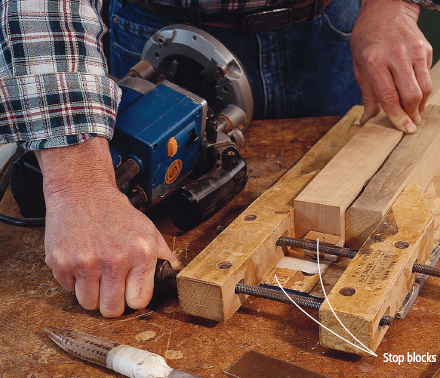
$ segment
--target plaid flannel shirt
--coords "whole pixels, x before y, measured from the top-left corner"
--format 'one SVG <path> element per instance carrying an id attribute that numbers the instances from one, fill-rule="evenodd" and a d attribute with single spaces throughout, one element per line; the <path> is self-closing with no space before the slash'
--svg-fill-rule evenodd
<path id="1" fill-rule="evenodd" d="M 29 149 L 38 149 L 76 144 L 98 135 L 111 138 L 116 116 L 116 111 L 120 98 L 120 90 L 114 81 L 107 78 L 107 70 L 101 39 L 106 29 L 100 18 L 101 0 L 2 0 L 0 7 L 1 14 L 0 35 L 2 50 L 0 57 L 0 143 L 19 142 Z"/>
<path id="2" fill-rule="evenodd" d="M 430 9 L 434 9 L 438 11 L 440 11 L 440 0 L 405 0 L 412 3 L 415 3 Z"/>
<path id="3" fill-rule="evenodd" d="M 0 6 L 0 38 L 2 49 L 0 57 L 0 143 L 19 142 L 29 149 L 39 149 L 77 144 L 96 136 L 112 137 L 117 107 L 120 100 L 121 91 L 113 81 L 107 78 L 107 70 L 101 40 L 106 29 L 99 16 L 103 0 L 2 0 Z M 200 0 L 199 4 L 204 11 L 214 12 L 261 8 L 280 4 L 282 0 Z M 440 0 L 406 0 L 431 8 L 440 10 Z M 192 5 L 190 0 L 153 0 L 168 5 L 188 7 Z"/>

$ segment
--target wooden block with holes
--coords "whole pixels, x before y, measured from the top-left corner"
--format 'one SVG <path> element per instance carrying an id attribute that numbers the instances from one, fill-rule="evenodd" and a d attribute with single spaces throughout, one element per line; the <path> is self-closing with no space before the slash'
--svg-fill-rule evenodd
<path id="1" fill-rule="evenodd" d="M 303 158 L 274 185 L 256 200 L 187 266 L 177 277 L 177 285 L 180 306 L 184 312 L 197 316 L 218 321 L 226 321 L 240 306 L 247 296 L 235 294 L 234 287 L 242 278 L 246 284 L 259 284 L 269 273 L 284 255 L 283 248 L 274 246 L 280 235 L 293 236 L 293 200 L 316 175 L 318 170 L 324 167 L 360 128 L 353 123 L 362 116 L 363 107 L 355 107 L 314 146 L 305 154 Z"/>
<path id="2" fill-rule="evenodd" d="M 276 190 L 257 200 L 195 258 L 177 277 L 177 286 L 180 306 L 184 312 L 201 317 L 218 321 L 224 321 L 234 314 L 246 297 L 242 295 L 237 295 L 234 290 L 237 283 L 243 280 L 248 284 L 259 284 L 284 255 L 282 248 L 275 245 L 278 238 L 284 234 L 290 235 L 290 231 L 293 227 L 293 208 L 287 204 L 287 200 L 277 201 L 286 194 Z M 293 193 L 304 187 L 315 175 L 311 174 L 306 177 L 301 177 L 291 183 Z"/>
<path id="3" fill-rule="evenodd" d="M 394 317 L 418 275 L 412 272 L 412 265 L 416 262 L 425 263 L 432 250 L 434 230 L 432 213 L 418 185 L 411 185 L 406 188 L 391 207 L 369 238 L 349 265 L 329 294 L 327 300 L 320 306 L 319 319 L 322 324 L 351 342 L 357 343 L 334 317 L 333 310 L 346 329 L 368 348 L 374 352 L 387 331 L 388 326 L 379 326 L 380 321 L 384 314 Z M 367 354 L 331 333 L 320 326 L 320 342 L 322 346 L 356 354 Z"/>

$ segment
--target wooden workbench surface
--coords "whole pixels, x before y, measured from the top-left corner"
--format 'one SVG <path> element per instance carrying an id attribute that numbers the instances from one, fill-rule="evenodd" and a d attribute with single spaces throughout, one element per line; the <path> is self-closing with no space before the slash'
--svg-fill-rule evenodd
<path id="1" fill-rule="evenodd" d="M 44 326 L 65 327 L 92 334 L 154 352 L 166 357 L 169 366 L 203 377 L 226 377 L 222 371 L 248 350 L 254 350 L 301 366 L 329 377 L 386 377 L 429 378 L 440 368 L 440 346 L 438 339 L 440 332 L 440 279 L 430 277 L 406 319 L 393 323 L 377 351 L 378 357 L 362 357 L 325 349 L 319 345 L 318 326 L 292 306 L 250 297 L 230 320 L 223 324 L 186 315 L 179 309 L 176 289 L 170 286 L 157 288 L 152 303 L 145 309 L 128 312 L 116 319 L 105 319 L 97 312 L 86 311 L 77 304 L 75 296 L 60 287 L 44 262 L 43 229 L 22 229 L 0 224 L 0 378 L 39 377 L 118 377 L 118 374 L 71 357 L 54 345 L 43 333 Z M 293 120 L 263 121 L 253 122 L 245 136 L 246 146 L 241 150 L 249 169 L 249 181 L 243 192 L 218 214 L 191 232 L 182 233 L 173 226 L 164 212 L 166 201 L 157 205 L 147 213 L 163 234 L 170 247 L 184 263 L 188 263 L 216 237 L 218 229 L 226 226 L 279 178 L 338 121 L 339 117 Z M 436 362 L 407 363 L 407 354 L 436 356 Z M 0 207 L 1 211 L 10 214 L 16 212 L 16 207 L 8 192 Z M 384 353 L 405 356 L 405 363 L 385 362 Z M 309 309 L 310 314 L 317 318 L 317 313 Z"/>

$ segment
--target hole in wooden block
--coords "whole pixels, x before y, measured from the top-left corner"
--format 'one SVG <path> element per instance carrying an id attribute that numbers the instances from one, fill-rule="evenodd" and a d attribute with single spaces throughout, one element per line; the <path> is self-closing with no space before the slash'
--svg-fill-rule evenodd
<path id="1" fill-rule="evenodd" d="M 226 270 L 232 267 L 232 262 L 226 261 L 222 261 L 217 264 L 217 269 Z"/>
<path id="2" fill-rule="evenodd" d="M 258 216 L 254 214 L 250 214 L 243 217 L 245 218 L 242 218 L 246 221 L 252 221 L 256 219 L 257 217 Z"/>
<path id="3" fill-rule="evenodd" d="M 395 242 L 394 246 L 399 249 L 405 249 L 409 247 L 409 243 L 405 241 L 399 241 Z"/>
<path id="4" fill-rule="evenodd" d="M 344 296 L 351 296 L 355 294 L 355 289 L 351 287 L 344 287 L 339 290 L 339 293 Z"/>

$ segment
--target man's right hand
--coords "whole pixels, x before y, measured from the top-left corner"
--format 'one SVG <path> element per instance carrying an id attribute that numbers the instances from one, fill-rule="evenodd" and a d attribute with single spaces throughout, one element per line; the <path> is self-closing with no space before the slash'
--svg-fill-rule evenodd
<path id="1" fill-rule="evenodd" d="M 36 151 L 37 156 L 43 175 L 46 206 L 46 234 L 45 239 L 46 261 L 58 282 L 69 291 L 75 292 L 80 305 L 89 310 L 99 309 L 104 317 L 116 317 L 122 314 L 126 305 L 137 310 L 146 306 L 152 298 L 156 257 L 169 260 L 174 269 L 183 269 L 182 265 L 170 250 L 160 233 L 148 218 L 130 204 L 126 196 L 118 190 L 115 183 L 114 172 L 108 149 L 108 141 L 104 138 L 96 137 L 80 145 Z"/>
<path id="2" fill-rule="evenodd" d="M 432 48 L 417 25 L 420 9 L 419 5 L 409 3 L 403 0 L 363 0 L 361 8 L 352 33 L 351 42 L 354 65 L 354 72 L 362 91 L 364 102 L 365 111 L 361 121 L 361 125 L 379 112 L 381 106 L 397 129 L 409 134 L 414 133 L 423 116 L 427 100 L 433 88 L 429 72 L 432 62 Z"/>

